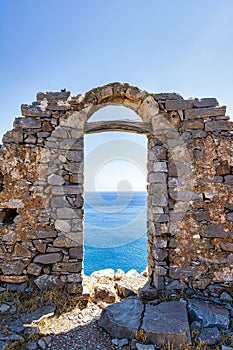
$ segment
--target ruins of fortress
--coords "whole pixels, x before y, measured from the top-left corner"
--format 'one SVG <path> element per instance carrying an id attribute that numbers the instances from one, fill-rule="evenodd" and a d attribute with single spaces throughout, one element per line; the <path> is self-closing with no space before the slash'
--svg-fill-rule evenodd
<path id="1" fill-rule="evenodd" d="M 66 91 L 42 93 L 37 93 L 37 101 L 21 107 L 22 116 L 15 119 L 13 129 L 4 135 L 0 153 L 0 281 L 3 286 L 21 287 L 23 291 L 31 280 L 40 288 L 65 288 L 69 293 L 82 294 L 83 249 L 83 198 L 84 134 L 106 131 L 123 131 L 146 134 L 148 140 L 148 207 L 147 216 L 148 238 L 148 264 L 150 284 L 158 290 L 190 288 L 203 291 L 207 288 L 217 290 L 217 286 L 229 288 L 233 286 L 233 137 L 233 125 L 226 113 L 226 106 L 220 106 L 215 98 L 195 98 L 185 99 L 177 93 L 148 93 L 128 84 L 122 83 L 112 83 L 75 96 Z M 108 105 L 120 105 L 130 108 L 140 116 L 141 122 L 121 121 L 87 122 L 94 112 Z"/>

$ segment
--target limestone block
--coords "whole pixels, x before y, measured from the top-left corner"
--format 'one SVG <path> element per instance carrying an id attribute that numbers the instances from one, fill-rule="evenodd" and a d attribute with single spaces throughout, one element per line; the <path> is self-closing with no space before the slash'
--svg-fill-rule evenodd
<path id="1" fill-rule="evenodd" d="M 63 257 L 63 254 L 61 253 L 50 253 L 48 254 L 40 254 L 35 257 L 33 261 L 34 263 L 49 264 L 53 264 L 61 261 Z"/>
<path id="2" fill-rule="evenodd" d="M 189 300 L 188 305 L 188 310 L 191 321 L 197 321 L 201 322 L 202 326 L 205 327 L 217 327 L 221 329 L 227 329 L 229 328 L 230 320 L 230 316 L 229 312 L 224 306 L 212 303 L 213 302 L 198 300 L 196 300 L 192 299 L 194 300 Z"/>
<path id="3" fill-rule="evenodd" d="M 193 100 L 187 100 L 179 99 L 177 100 L 169 100 L 165 101 L 165 108 L 169 111 L 176 110 L 180 110 L 189 109 L 193 108 Z"/>
<path id="4" fill-rule="evenodd" d="M 191 342 L 189 327 L 188 317 L 186 307 L 186 303 L 179 301 L 172 301 L 168 302 L 163 302 L 157 305 L 146 304 L 145 311 L 141 328 L 145 332 L 146 338 L 146 344 L 154 344 L 158 346 L 168 345 L 178 347 L 183 346 L 187 343 Z"/>
<path id="5" fill-rule="evenodd" d="M 45 117 L 49 117 L 51 116 L 51 112 L 47 110 L 42 110 L 40 107 L 30 106 L 26 104 L 22 104 L 24 105 L 21 105 L 21 112 L 23 116 L 30 117 L 40 117 L 44 118 Z"/>
<path id="6" fill-rule="evenodd" d="M 203 108 L 199 108 L 189 109 L 185 110 L 185 118 L 188 119 L 194 119 L 201 118 L 212 117 L 220 115 L 225 115 L 226 111 L 226 107 L 224 106 L 220 106 L 222 107 Z"/>

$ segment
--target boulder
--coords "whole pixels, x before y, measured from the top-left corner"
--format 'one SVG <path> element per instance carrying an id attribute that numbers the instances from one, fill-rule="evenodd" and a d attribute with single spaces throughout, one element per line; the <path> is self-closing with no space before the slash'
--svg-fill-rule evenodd
<path id="1" fill-rule="evenodd" d="M 221 340 L 222 334 L 217 327 L 214 327 L 210 328 L 206 328 L 202 329 L 202 330 L 199 336 L 199 340 L 203 341 L 205 344 L 210 345 L 214 345 L 218 344 Z"/>
<path id="2" fill-rule="evenodd" d="M 134 338 L 136 331 L 138 331 L 140 324 L 141 317 L 144 307 L 142 302 L 137 298 L 129 298 L 120 302 L 113 304 L 102 310 L 101 316 L 99 321 L 99 325 L 107 331 L 112 337 L 117 338 Z"/>
<path id="3" fill-rule="evenodd" d="M 188 308 L 189 316 L 191 321 L 199 321 L 202 325 L 202 326 L 207 328 L 212 327 L 217 327 L 221 329 L 228 329 L 230 324 L 230 316 L 229 312 L 224 306 L 212 303 L 213 302 L 198 300 L 193 300 L 193 299 L 188 301 Z"/>
<path id="4" fill-rule="evenodd" d="M 57 288 L 59 289 L 63 287 L 64 283 L 60 280 L 58 276 L 49 275 L 45 274 L 43 274 L 34 280 L 34 282 L 39 289 L 43 290 L 47 290 L 55 288 Z"/>
<path id="5" fill-rule="evenodd" d="M 146 304 L 145 311 L 141 328 L 145 335 L 147 344 L 154 344 L 157 346 L 169 345 L 176 347 L 180 347 L 180 346 L 191 342 L 189 326 L 188 317 L 186 306 L 186 302 L 180 301 L 172 301 L 168 302 L 163 302 L 157 305 Z"/>

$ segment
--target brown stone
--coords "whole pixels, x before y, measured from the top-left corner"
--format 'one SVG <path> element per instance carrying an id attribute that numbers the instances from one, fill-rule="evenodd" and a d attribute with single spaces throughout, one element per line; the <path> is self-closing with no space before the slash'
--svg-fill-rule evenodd
<path id="1" fill-rule="evenodd" d="M 71 239 L 65 235 L 60 235 L 62 236 L 59 236 L 55 239 L 53 243 L 54 247 L 58 247 L 71 248 L 76 247 L 78 246 L 78 242 L 75 241 Z"/>
<path id="2" fill-rule="evenodd" d="M 45 253 L 46 249 L 46 243 L 39 242 L 35 242 L 34 240 L 34 245 L 37 250 L 41 253 Z"/>
<path id="3" fill-rule="evenodd" d="M 49 132 L 53 130 L 53 128 L 50 123 L 51 122 L 45 121 L 43 121 L 42 126 L 43 133 L 44 132 Z"/>
<path id="4" fill-rule="evenodd" d="M 61 261 L 63 257 L 63 254 L 58 252 L 58 253 L 40 254 L 35 257 L 33 261 L 34 263 L 49 264 L 53 264 Z"/>
<path id="5" fill-rule="evenodd" d="M 24 275 L 25 276 L 14 276 L 10 275 L 12 276 L 0 276 L 0 281 L 8 283 L 22 283 L 28 281 L 28 276 Z"/>
<path id="6" fill-rule="evenodd" d="M 204 124 L 203 120 L 199 119 L 197 120 L 185 120 L 183 123 L 183 129 L 186 130 L 198 129 L 202 129 L 204 128 Z"/>
<path id="7" fill-rule="evenodd" d="M 185 279 L 189 277 L 194 276 L 198 273 L 198 267 L 196 266 L 181 267 L 177 266 L 171 266 L 169 272 L 170 277 L 174 278 L 175 279 Z"/>
<path id="8" fill-rule="evenodd" d="M 39 276 L 41 272 L 42 268 L 42 266 L 34 263 L 30 263 L 27 268 L 27 272 L 31 275 Z"/>
<path id="9" fill-rule="evenodd" d="M 23 246 L 18 243 L 16 243 L 14 247 L 14 250 L 12 256 L 15 257 L 27 258 L 31 258 L 32 254 L 32 252 L 27 248 Z"/>
<path id="10" fill-rule="evenodd" d="M 224 120 L 217 120 L 219 121 L 215 121 L 207 122 L 205 126 L 205 130 L 208 131 L 220 131 L 224 130 L 225 131 L 232 130 L 232 122 Z"/>
<path id="11" fill-rule="evenodd" d="M 216 175 L 226 175 L 230 174 L 231 168 L 231 167 L 227 160 L 223 160 L 225 161 L 221 161 L 219 165 L 217 166 L 216 171 Z"/>

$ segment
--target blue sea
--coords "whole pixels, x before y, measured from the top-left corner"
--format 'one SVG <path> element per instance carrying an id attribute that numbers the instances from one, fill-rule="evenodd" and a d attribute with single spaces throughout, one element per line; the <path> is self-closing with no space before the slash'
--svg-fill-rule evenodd
<path id="1" fill-rule="evenodd" d="M 90 275 L 94 271 L 107 268 L 111 268 L 115 270 L 120 268 L 126 272 L 132 269 L 136 269 L 140 273 L 147 267 L 147 250 L 146 252 L 147 238 L 146 217 L 147 208 L 146 204 L 147 196 L 146 192 L 86 192 L 84 206 L 84 241 L 85 245 L 84 262 L 84 271 L 86 275 Z"/>

